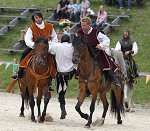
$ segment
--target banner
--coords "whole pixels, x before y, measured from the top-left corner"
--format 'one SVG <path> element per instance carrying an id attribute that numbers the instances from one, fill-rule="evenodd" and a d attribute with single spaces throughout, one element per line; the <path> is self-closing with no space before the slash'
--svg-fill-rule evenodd
<path id="1" fill-rule="evenodd" d="M 146 85 L 150 79 L 150 75 L 146 75 Z"/>

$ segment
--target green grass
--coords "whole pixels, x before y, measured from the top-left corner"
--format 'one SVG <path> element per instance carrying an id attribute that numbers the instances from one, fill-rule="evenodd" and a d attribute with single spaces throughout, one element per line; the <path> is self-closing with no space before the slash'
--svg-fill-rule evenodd
<path id="1" fill-rule="evenodd" d="M 150 30 L 149 26 L 150 14 L 149 16 L 150 8 L 150 1 L 146 1 L 144 5 L 140 7 L 134 6 L 132 7 L 130 12 L 125 11 L 128 9 L 124 10 L 126 14 L 130 16 L 130 18 L 126 19 L 121 19 L 120 27 L 118 27 L 112 30 L 110 34 L 108 35 L 111 40 L 111 47 L 115 47 L 115 45 L 120 38 L 121 40 L 123 28 L 124 29 L 129 29 L 131 33 L 131 37 L 137 42 L 139 48 L 139 52 L 135 57 L 135 59 L 139 66 L 141 72 L 150 72 L 150 57 L 149 52 Z M 43 14 L 44 18 L 44 19 L 48 19 L 50 15 L 50 13 L 46 11 L 47 7 L 51 7 L 52 8 L 56 7 L 57 4 L 59 0 L 48 1 L 46 0 L 1 0 L 0 2 L 0 6 L 17 7 L 30 7 L 33 5 L 39 9 L 40 9 Z M 20 30 L 24 28 L 26 25 L 30 25 L 32 21 L 31 22 L 31 18 L 32 12 L 30 12 L 27 19 L 23 20 L 14 27 L 6 34 L 4 36 L 0 36 L 0 48 L 11 48 L 20 38 Z M 150 82 L 146 84 L 145 83 L 145 77 L 144 77 L 135 85 L 134 96 L 133 94 L 133 99 L 135 103 L 149 103 L 150 101 Z M 1 65 L 3 66 L 0 66 L 0 91 L 5 91 L 5 90 L 11 82 L 12 66 L 10 66 L 6 71 L 5 69 L 5 65 Z M 67 90 L 67 97 L 76 97 L 77 95 L 78 89 L 78 85 L 77 81 L 73 79 L 73 80 L 69 82 L 69 86 Z M 17 58 L 18 62 L 21 54 L 19 53 L 13 54 L 15 55 L 11 55 L 6 51 L 0 51 L 0 60 L 3 61 L 13 61 L 13 58 Z M 104 5 L 105 9 L 109 15 L 121 15 L 123 11 L 119 11 L 119 7 L 114 6 L 110 6 Z M 91 9 L 93 9 L 96 15 L 100 5 L 103 4 L 103 0 L 90 0 L 91 2 Z M 20 14 L 19 10 L 18 12 L 13 11 L 13 13 L 10 9 L 10 11 L 6 11 L 0 15 L 12 14 L 10 15 L 18 15 Z M 0 19 L 0 24 L 4 24 L 9 22 L 11 20 L 7 19 Z M 56 91 L 55 93 L 54 91 L 53 96 L 57 95 Z M 55 29 L 58 27 L 54 25 Z M 18 91 L 17 88 L 16 91 Z"/>

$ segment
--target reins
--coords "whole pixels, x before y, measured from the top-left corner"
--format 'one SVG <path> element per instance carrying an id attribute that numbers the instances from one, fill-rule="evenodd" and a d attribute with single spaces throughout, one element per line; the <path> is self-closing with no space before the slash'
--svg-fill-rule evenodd
<path id="1" fill-rule="evenodd" d="M 35 66 L 34 59 L 35 59 L 33 55 L 32 60 L 31 58 L 28 66 L 29 70 L 33 76 L 34 76 L 36 80 L 34 88 L 34 93 L 35 93 L 39 80 L 46 79 L 50 76 L 50 72 L 49 65 L 47 71 L 43 74 L 42 75 L 37 73 L 35 70 Z M 48 58 L 48 53 L 47 56 Z M 35 55 L 35 54 L 34 53 L 34 55 Z M 38 55 L 39 55 L 39 54 L 38 53 Z"/>

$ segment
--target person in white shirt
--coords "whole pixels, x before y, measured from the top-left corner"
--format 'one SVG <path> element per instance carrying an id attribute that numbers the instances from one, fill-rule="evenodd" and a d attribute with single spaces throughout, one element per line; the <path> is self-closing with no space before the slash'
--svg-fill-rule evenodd
<path id="1" fill-rule="evenodd" d="M 57 74 L 56 78 L 57 84 L 56 83 L 57 88 L 57 92 L 59 95 L 58 99 L 59 99 L 61 111 L 61 115 L 60 119 L 65 119 L 65 118 L 67 114 L 65 108 L 65 104 L 66 104 L 65 100 L 65 96 L 66 90 L 68 86 L 68 81 L 71 80 L 75 72 L 74 66 L 72 61 L 73 47 L 71 42 L 70 44 L 70 37 L 66 34 L 64 34 L 61 39 L 61 43 L 51 43 L 49 47 L 49 49 L 50 53 L 54 55 L 55 57 L 57 68 Z"/>
<path id="2" fill-rule="evenodd" d="M 35 11 L 32 16 L 31 18 L 33 22 L 32 24 L 28 29 L 25 36 L 25 42 L 28 47 L 24 50 L 21 57 L 20 62 L 21 64 L 21 62 L 33 49 L 34 44 L 36 40 L 39 36 L 44 36 L 48 39 L 48 43 L 54 42 L 52 43 L 57 43 L 58 41 L 57 35 L 54 29 L 52 24 L 45 22 L 44 22 L 42 13 L 39 11 Z M 20 68 L 17 74 L 12 76 L 13 79 L 22 78 L 24 70 L 24 68 Z"/>

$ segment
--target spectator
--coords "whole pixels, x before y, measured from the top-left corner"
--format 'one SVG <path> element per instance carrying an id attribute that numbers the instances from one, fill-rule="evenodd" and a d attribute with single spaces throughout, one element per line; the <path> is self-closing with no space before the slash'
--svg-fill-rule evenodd
<path id="1" fill-rule="evenodd" d="M 61 30 L 56 30 L 57 38 L 58 38 L 58 42 L 61 42 L 62 34 Z"/>
<path id="2" fill-rule="evenodd" d="M 76 13 L 77 12 L 79 11 L 79 13 L 81 9 L 81 5 L 80 0 L 76 0 L 76 4 L 74 6 L 74 16 Z"/>
<path id="3" fill-rule="evenodd" d="M 101 5 L 98 13 L 97 16 L 96 22 L 91 25 L 93 28 L 100 29 L 100 28 L 103 24 L 107 22 L 107 12 L 105 11 L 103 6 Z"/>
<path id="4" fill-rule="evenodd" d="M 89 17 L 90 15 L 91 14 L 87 11 L 88 7 L 87 6 L 83 6 L 82 9 L 81 13 L 80 14 L 80 20 L 85 17 Z"/>
<path id="5" fill-rule="evenodd" d="M 65 11 L 66 11 L 69 4 L 68 0 L 60 0 L 58 6 L 57 5 L 57 9 L 54 10 L 56 20 L 60 21 L 58 20 L 62 19 L 66 19 L 67 17 L 65 13 Z"/>
<path id="6" fill-rule="evenodd" d="M 64 28 L 63 29 L 65 35 L 66 33 L 69 37 L 71 35 L 70 32 L 70 27 L 68 26 Z"/>
<path id="7" fill-rule="evenodd" d="M 90 7 L 90 2 L 87 0 L 82 0 L 80 8 L 76 13 L 75 16 L 75 22 L 79 22 L 80 20 L 80 15 L 83 10 L 83 8 L 81 7 L 86 6 L 87 7 L 87 11 Z"/>
<path id="8" fill-rule="evenodd" d="M 125 4 L 124 0 L 119 0 L 120 9 L 118 10 L 122 10 L 124 8 L 124 4 Z M 127 11 L 130 11 L 131 7 L 132 0 L 127 0 L 127 4 L 128 8 Z"/>
<path id="9" fill-rule="evenodd" d="M 20 31 L 21 37 L 19 41 L 20 42 L 24 44 L 25 44 L 24 38 L 28 28 L 28 26 L 24 26 L 26 27 L 24 29 Z"/>
<path id="10" fill-rule="evenodd" d="M 74 10 L 74 1 L 72 0 L 70 0 L 70 4 L 68 6 L 67 10 L 65 12 L 67 16 L 67 19 L 72 20 L 72 18 Z"/>
<path id="11" fill-rule="evenodd" d="M 50 53 L 54 55 L 55 55 L 56 62 L 57 66 L 57 73 L 56 80 L 57 92 L 59 95 L 58 99 L 60 103 L 61 112 L 61 116 L 60 119 L 65 119 L 66 115 L 67 115 L 65 107 L 66 102 L 65 101 L 65 96 L 68 85 L 68 81 L 71 80 L 75 72 L 73 63 L 72 62 L 73 47 L 71 43 L 70 42 L 70 37 L 67 35 L 65 34 L 62 36 L 61 43 L 56 43 L 56 44 L 51 43 L 50 48 Z"/>

